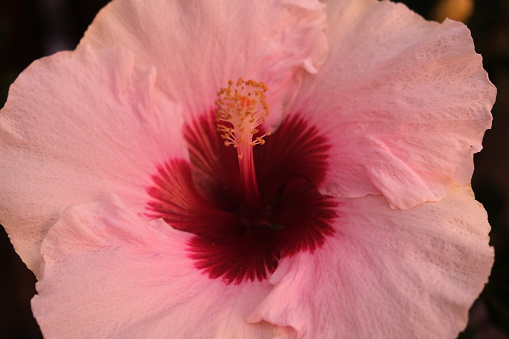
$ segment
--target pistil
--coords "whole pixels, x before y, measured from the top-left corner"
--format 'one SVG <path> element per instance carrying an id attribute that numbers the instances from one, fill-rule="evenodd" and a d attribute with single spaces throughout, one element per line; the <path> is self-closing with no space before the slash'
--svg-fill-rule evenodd
<path id="1" fill-rule="evenodd" d="M 265 100 L 265 93 L 268 87 L 262 82 L 258 82 L 251 80 L 245 81 L 240 77 L 237 82 L 230 80 L 227 88 L 222 88 L 218 93 L 216 117 L 217 127 L 218 131 L 222 132 L 221 136 L 224 140 L 224 146 L 234 146 L 237 151 L 241 182 L 241 186 L 245 212 L 250 215 L 261 206 L 261 200 L 255 171 L 253 155 L 253 147 L 256 145 L 263 145 L 265 142 L 264 137 L 271 134 L 269 132 L 261 136 L 253 137 L 260 131 L 256 128 L 262 124 L 269 113 L 268 105 Z"/>

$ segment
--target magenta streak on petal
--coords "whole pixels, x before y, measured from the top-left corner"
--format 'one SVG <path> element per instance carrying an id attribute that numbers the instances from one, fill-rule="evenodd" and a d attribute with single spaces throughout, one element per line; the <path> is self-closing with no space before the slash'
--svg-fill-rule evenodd
<path id="1" fill-rule="evenodd" d="M 174 228 L 195 234 L 189 243 L 189 256 L 195 260 L 195 266 L 206 273 L 212 279 L 221 278 L 226 284 L 266 279 L 277 267 L 280 258 L 304 251 L 312 252 L 326 242 L 326 237 L 335 234 L 331 224 L 338 216 L 335 211 L 338 204 L 334 198 L 320 194 L 316 188 L 324 179 L 327 168 L 327 155 L 330 148 L 325 138 L 320 135 L 317 128 L 308 126 L 304 119 L 294 115 L 287 118 L 273 135 L 266 137 L 266 144 L 254 147 L 254 161 L 263 205 L 256 216 L 242 212 L 250 209 L 244 206 L 239 187 L 240 177 L 236 151 L 233 147 L 224 147 L 216 129 L 213 115 L 208 113 L 185 127 L 185 137 L 189 147 L 190 161 L 182 159 L 173 159 L 160 166 L 153 177 L 154 185 L 147 190 L 154 200 L 148 203 L 151 217 L 161 217 Z"/>

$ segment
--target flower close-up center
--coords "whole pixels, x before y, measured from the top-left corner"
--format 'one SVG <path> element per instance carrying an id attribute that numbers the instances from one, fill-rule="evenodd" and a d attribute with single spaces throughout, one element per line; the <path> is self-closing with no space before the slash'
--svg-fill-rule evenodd
<path id="1" fill-rule="evenodd" d="M 496 90 L 488 77 L 467 25 L 447 19 L 440 23 L 428 21 L 403 4 L 385 0 L 277 0 L 263 1 L 113 0 L 99 12 L 74 51 L 61 51 L 33 62 L 15 80 L 0 111 L 0 222 L 15 259 L 29 268 L 37 281 L 30 305 L 43 338 L 243 338 L 247 339 L 300 338 L 456 338 L 468 323 L 468 309 L 482 305 L 474 302 L 481 294 L 495 262 L 487 213 L 472 191 L 473 155 L 483 149 L 483 135 L 491 126 Z"/>
<path id="2" fill-rule="evenodd" d="M 276 269 L 280 258 L 302 251 L 312 252 L 323 244 L 328 236 L 334 234 L 332 223 L 337 216 L 333 209 L 338 205 L 334 198 L 320 194 L 316 188 L 322 181 L 327 169 L 327 153 L 330 147 L 316 127 L 310 126 L 297 114 L 285 119 L 273 134 L 262 131 L 269 108 L 264 94 L 268 89 L 266 85 L 252 80 L 244 81 L 240 78 L 237 82 L 229 81 L 229 87 L 219 90 L 215 113 L 207 113 L 185 126 L 184 131 L 191 160 L 172 159 L 160 166 L 153 178 L 155 185 L 147 190 L 153 199 L 148 205 L 151 216 L 162 218 L 175 228 L 196 235 L 189 243 L 189 254 L 195 261 L 195 266 L 208 274 L 211 279 L 221 278 L 227 283 L 239 283 L 245 280 L 263 280 Z"/>

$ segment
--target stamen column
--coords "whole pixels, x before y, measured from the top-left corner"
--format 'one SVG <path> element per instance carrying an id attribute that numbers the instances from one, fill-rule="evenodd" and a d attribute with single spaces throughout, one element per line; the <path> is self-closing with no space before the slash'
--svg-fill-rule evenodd
<path id="1" fill-rule="evenodd" d="M 265 144 L 263 137 L 270 134 L 269 132 L 262 136 L 256 137 L 253 141 L 253 136 L 260 131 L 256 128 L 265 121 L 265 117 L 269 114 L 268 106 L 265 100 L 265 93 L 268 89 L 264 83 L 251 80 L 245 81 L 240 77 L 237 82 L 230 80 L 227 88 L 221 89 L 218 94 L 216 117 L 218 131 L 223 132 L 222 137 L 226 146 L 234 146 L 237 150 L 244 205 L 254 207 L 260 207 L 261 201 L 255 171 L 252 146 Z"/>

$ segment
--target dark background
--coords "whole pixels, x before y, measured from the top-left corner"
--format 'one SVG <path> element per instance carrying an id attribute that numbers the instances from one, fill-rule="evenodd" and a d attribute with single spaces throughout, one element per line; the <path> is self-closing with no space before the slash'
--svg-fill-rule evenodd
<path id="1" fill-rule="evenodd" d="M 402 2 L 428 19 L 442 20 L 445 16 L 460 19 L 471 29 L 477 52 L 484 56 L 484 68 L 488 71 L 491 80 L 498 88 L 497 102 L 493 110 L 494 120 L 493 129 L 487 132 L 484 141 L 484 150 L 475 156 L 476 168 L 472 183 L 477 199 L 483 203 L 488 212 L 492 227 L 491 240 L 497 254 L 490 281 L 470 312 L 470 321 L 466 330 L 460 335 L 460 339 L 509 339 L 509 144 L 509 0 L 407 0 Z M 0 107 L 5 103 L 9 86 L 20 72 L 34 60 L 62 49 L 73 49 L 96 14 L 108 2 L 105 0 L 0 0 Z M 13 249 L 4 230 L 0 226 L 0 338 L 43 338 L 30 310 L 30 300 L 35 292 L 35 277 L 24 265 Z M 445 11 L 439 9 L 455 1 L 457 6 Z M 469 2 L 473 5 L 473 9 L 467 6 Z"/>

